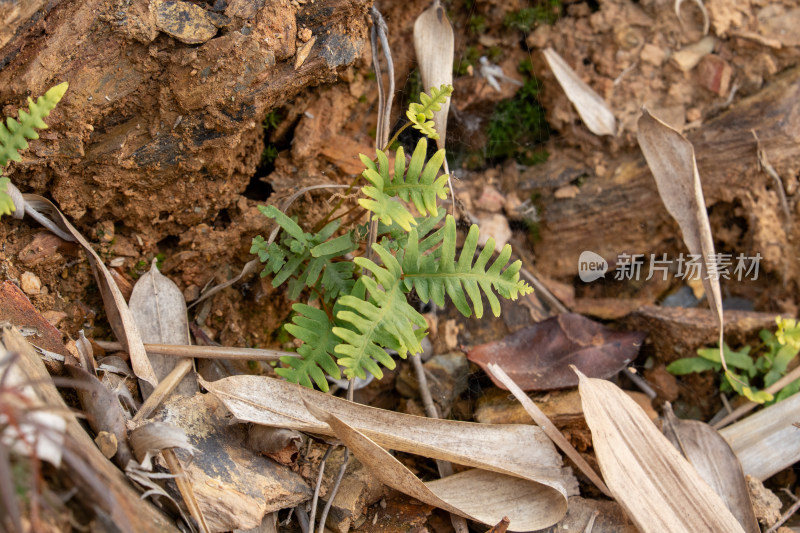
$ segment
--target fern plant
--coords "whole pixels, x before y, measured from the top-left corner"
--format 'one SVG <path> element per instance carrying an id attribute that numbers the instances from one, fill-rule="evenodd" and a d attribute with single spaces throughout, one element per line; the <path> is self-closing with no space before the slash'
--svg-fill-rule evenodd
<path id="1" fill-rule="evenodd" d="M 21 108 L 18 113 L 19 119 L 8 117 L 4 125 L 0 120 L 0 167 L 5 167 L 9 161 L 22 161 L 19 152 L 28 148 L 28 140 L 37 140 L 39 136 L 36 130 L 49 128 L 43 119 L 47 117 L 61 99 L 68 88 L 68 84 L 64 82 L 50 89 L 34 102 L 32 98 L 28 98 L 28 112 Z M 13 202 L 7 192 L 8 178 L 0 178 L 0 216 L 13 213 L 15 209 Z"/>
<path id="2" fill-rule="evenodd" d="M 381 379 L 381 366 L 393 369 L 396 363 L 387 350 L 395 351 L 402 358 L 422 352 L 420 341 L 428 334 L 426 320 L 408 301 L 412 292 L 423 302 L 432 301 L 441 307 L 449 299 L 463 315 L 483 317 L 485 297 L 494 316 L 500 316 L 499 297 L 513 299 L 533 291 L 520 277 L 520 260 L 509 264 L 512 249 L 507 244 L 493 260 L 495 241 L 491 239 L 478 251 L 479 229 L 473 224 L 458 254 L 456 222 L 438 203 L 447 197 L 448 175 L 439 175 L 446 153 L 442 149 L 426 161 L 427 139 L 422 137 L 407 164 L 403 147 L 396 149 L 393 166 L 386 151 L 377 150 L 375 159 L 360 155 L 365 167 L 357 208 L 364 209 L 377 224 L 376 242 L 363 242 L 366 226 L 342 227 L 337 219 L 326 224 L 317 231 L 305 232 L 299 223 L 273 206 L 261 207 L 261 212 L 279 225 L 282 231 L 273 243 L 259 236 L 253 239 L 251 250 L 265 265 L 261 276 L 272 276 L 273 287 L 287 283 L 290 298 L 294 300 L 306 292 L 310 302 L 293 304 L 294 316 L 285 329 L 302 342 L 297 357 L 281 358 L 285 366 L 275 371 L 289 381 L 328 390 L 325 374 L 339 380 L 341 367 L 346 378 L 365 377 L 367 372 Z M 421 103 L 409 105 L 407 127 L 413 126 L 429 138 L 436 138 L 432 117 L 453 91 L 450 85 L 420 95 Z"/>

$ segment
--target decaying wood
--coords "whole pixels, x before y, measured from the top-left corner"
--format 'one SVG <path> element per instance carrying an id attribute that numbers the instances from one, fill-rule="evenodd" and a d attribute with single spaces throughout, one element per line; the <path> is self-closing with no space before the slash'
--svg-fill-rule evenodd
<path id="1" fill-rule="evenodd" d="M 367 40 L 366 12 L 371 1 L 345 0 L 299 4 L 258 0 L 230 0 L 223 13 L 213 11 L 210 4 L 148 0 L 59 0 L 47 3 L 13 0 L 0 6 L 0 21 L 18 11 L 16 18 L 9 18 L 13 35 L 4 44 L 6 29 L 0 30 L 0 105 L 4 114 L 14 114 L 29 95 L 39 95 L 58 82 L 68 81 L 71 87 L 48 122 L 52 126 L 9 173 L 14 183 L 39 192 L 47 190 L 70 218 L 79 219 L 88 213 L 92 219 L 125 220 L 130 227 L 141 227 L 159 218 L 160 211 L 168 211 L 157 226 L 158 239 L 199 222 L 230 203 L 245 188 L 259 161 L 263 136 L 261 122 L 269 110 L 279 107 L 306 87 L 336 80 L 361 54 Z M 308 28 L 317 40 L 301 67 L 295 70 L 298 30 Z M 175 26 L 171 17 L 187 16 L 186 27 L 194 24 L 195 34 Z M 29 15 L 27 6 L 42 4 L 40 9 Z M 43 180 L 41 170 L 47 166 L 53 169 Z M 187 9 L 174 11 L 171 4 Z"/>
<path id="2" fill-rule="evenodd" d="M 150 532 L 156 533 L 178 531 L 173 522 L 147 501 L 140 500 L 140 495 L 129 483 L 120 470 L 104 456 L 74 416 L 67 416 L 67 435 L 78 444 L 77 449 L 87 468 L 102 484 L 108 498 L 114 504 L 105 508 L 104 499 L 95 494 L 96 487 L 82 486 L 83 473 L 72 469 L 69 463 L 64 463 L 67 477 L 75 482 L 85 493 L 83 494 L 91 504 L 99 506 L 123 531 Z M 15 328 L 3 327 L 0 331 L 0 341 L 8 351 L 20 354 L 17 364 L 21 365 L 21 370 L 37 383 L 36 388 L 37 394 L 48 404 L 65 413 L 69 410 L 50 378 L 38 355 Z"/>
<path id="3" fill-rule="evenodd" d="M 541 193 L 543 207 L 540 242 L 536 244 L 537 255 L 548 259 L 537 264 L 543 275 L 554 277 L 573 276 L 577 274 L 579 254 L 590 249 L 611 261 L 621 253 L 662 253 L 682 248 L 677 227 L 660 201 L 655 182 L 642 156 L 637 153 L 626 153 L 618 156 L 608 155 L 603 164 L 608 170 L 601 176 L 579 159 L 570 159 L 560 150 L 546 164 L 528 168 L 521 177 L 521 188 Z M 716 240 L 748 255 L 760 252 L 763 258 L 760 268 L 783 273 L 785 249 L 789 240 L 784 233 L 779 195 L 771 189 L 774 181 L 759 168 L 758 146 L 750 130 L 756 130 L 762 148 L 768 153 L 771 164 L 781 176 L 795 175 L 800 154 L 800 68 L 793 68 L 776 79 L 763 90 L 737 103 L 729 110 L 687 134 L 695 149 L 707 207 L 728 205 L 734 207 L 741 205 L 747 228 L 743 240 L 750 249 L 742 251 L 735 233 L 714 235 Z M 575 198 L 555 199 L 553 191 L 581 177 L 586 179 Z M 788 265 L 790 277 L 796 277 L 797 265 Z"/>

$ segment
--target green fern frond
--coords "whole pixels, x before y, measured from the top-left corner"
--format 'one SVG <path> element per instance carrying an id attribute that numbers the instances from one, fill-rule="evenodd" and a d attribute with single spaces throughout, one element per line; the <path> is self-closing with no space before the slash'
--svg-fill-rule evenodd
<path id="1" fill-rule="evenodd" d="M 518 277 L 522 261 L 516 261 L 506 267 L 511 255 L 511 247 L 507 244 L 487 270 L 495 245 L 494 239 L 490 238 L 473 264 L 479 236 L 478 225 L 472 225 L 463 246 L 460 256 L 456 262 L 456 230 L 454 217 L 447 215 L 438 260 L 432 260 L 430 254 L 422 255 L 415 228 L 411 231 L 407 247 L 401 252 L 404 281 L 407 288 L 413 287 L 423 302 L 427 302 L 431 299 L 438 305 L 444 305 L 444 295 L 448 295 L 460 312 L 467 317 L 472 315 L 472 309 L 467 300 L 467 295 L 472 303 L 476 317 L 481 318 L 483 314 L 482 292 L 486 297 L 495 316 L 500 316 L 500 304 L 495 292 L 502 297 L 514 300 L 520 295 L 526 295 L 534 290 Z"/>
<path id="2" fill-rule="evenodd" d="M 336 317 L 354 328 L 334 327 L 332 332 L 344 341 L 334 349 L 340 356 L 338 363 L 345 368 L 345 375 L 349 378 L 356 376 L 365 378 L 365 370 L 380 379 L 383 375 L 378 363 L 390 369 L 395 369 L 395 361 L 383 348 L 395 349 L 401 357 L 405 358 L 408 352 L 415 354 L 423 351 L 419 340 L 425 335 L 426 321 L 407 301 L 402 281 L 400 265 L 391 253 L 376 243 L 373 247 L 386 267 L 379 266 L 367 258 L 355 258 L 355 262 L 361 267 L 373 273 L 375 279 L 365 276 L 360 278 L 370 295 L 372 301 L 348 295 L 340 297 L 337 303 L 346 309 L 339 311 Z"/>
<path id="3" fill-rule="evenodd" d="M 409 105 L 409 109 L 406 114 L 413 127 L 432 139 L 438 139 L 440 135 L 434 130 L 433 113 L 440 110 L 443 103 L 452 95 L 453 89 L 452 85 L 443 85 L 438 89 L 433 86 L 430 90 L 430 96 L 425 93 L 420 93 L 420 99 L 421 103 L 413 103 Z"/>
<path id="4" fill-rule="evenodd" d="M 48 128 L 47 124 L 43 121 L 61 99 L 68 88 L 68 84 L 64 82 L 50 89 L 35 102 L 29 96 L 28 101 L 29 113 L 22 109 L 19 110 L 19 120 L 8 117 L 5 125 L 0 120 L 0 167 L 6 166 L 9 160 L 14 161 L 21 161 L 20 151 L 28 148 L 27 139 L 34 140 L 40 138 L 35 129 L 44 129 Z"/>
<path id="5" fill-rule="evenodd" d="M 339 341 L 332 331 L 333 326 L 325 312 L 305 304 L 293 304 L 292 309 L 297 313 L 293 318 L 291 324 L 287 324 L 285 328 L 290 334 L 304 342 L 298 349 L 298 354 L 302 357 L 281 357 L 281 361 L 289 366 L 289 368 L 276 368 L 276 373 L 291 382 L 300 384 L 313 389 L 312 378 L 320 390 L 328 392 L 328 384 L 323 371 L 335 379 L 340 379 L 340 370 L 334 359 L 334 349 Z"/>
<path id="6" fill-rule="evenodd" d="M 423 137 L 418 143 L 407 170 L 405 166 L 405 155 L 401 146 L 395 154 L 394 174 L 390 174 L 388 157 L 383 151 L 377 150 L 377 165 L 364 155 L 359 155 L 367 168 L 362 174 L 372 185 L 362 186 L 362 191 L 367 198 L 360 199 L 359 204 L 373 213 L 383 224 L 390 225 L 394 222 L 407 231 L 418 222 L 404 205 L 394 200 L 395 195 L 405 202 L 412 202 L 422 216 L 438 214 L 437 198 L 446 200 L 448 176 L 443 175 L 437 179 L 437 175 L 444 161 L 445 151 L 440 149 L 426 164 L 427 140 Z"/>
<path id="7" fill-rule="evenodd" d="M 323 274 L 322 284 L 325 290 L 320 292 L 324 297 L 326 302 L 332 300 L 341 292 L 347 292 L 352 285 L 352 265 L 349 278 L 346 267 L 334 266 L 332 260 L 355 250 L 357 246 L 351 232 L 331 239 L 339 227 L 339 221 L 334 221 L 328 224 L 317 234 L 305 233 L 297 223 L 274 206 L 259 206 L 259 210 L 266 216 L 275 220 L 285 233 L 280 243 L 268 243 L 260 235 L 253 239 L 250 252 L 258 255 L 260 260 L 266 264 L 261 276 L 274 275 L 272 286 L 277 287 L 289 280 L 289 299 L 297 299 L 304 288 L 316 286 Z M 323 275 L 328 269 L 332 270 L 327 276 Z"/>
<path id="8" fill-rule="evenodd" d="M 16 209 L 12 199 L 7 191 L 7 187 L 10 182 L 9 178 L 5 177 L 0 177 L 0 217 L 4 215 L 9 215 L 13 213 Z"/>

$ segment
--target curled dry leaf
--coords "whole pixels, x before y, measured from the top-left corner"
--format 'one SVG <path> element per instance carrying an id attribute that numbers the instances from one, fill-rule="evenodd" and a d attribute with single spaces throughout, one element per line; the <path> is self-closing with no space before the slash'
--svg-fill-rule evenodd
<path id="1" fill-rule="evenodd" d="M 757 523 L 741 464 L 729 445 L 721 435 L 709 425 L 695 420 L 682 420 L 676 417 L 668 402 L 664 406 L 664 434 L 668 439 L 694 467 L 703 479 L 720 497 L 739 522 L 746 533 L 761 533 Z"/>
<path id="2" fill-rule="evenodd" d="M 490 525 L 496 524 L 507 516 L 512 524 L 511 531 L 530 531 L 548 527 L 562 518 L 566 512 L 566 498 L 561 494 L 545 486 L 514 477 L 485 470 L 473 469 L 424 484 L 409 470 L 378 444 L 337 417 L 307 401 L 305 406 L 312 415 L 329 426 L 331 430 L 349 449 L 383 483 L 428 504 L 458 515 Z"/>
<path id="3" fill-rule="evenodd" d="M 661 433 L 638 405 L 613 383 L 604 380 L 589 378 L 576 370 L 580 380 L 579 387 L 586 421 L 592 433 L 593 444 L 599 465 L 608 488 L 643 533 L 719 531 L 744 533 L 742 527 L 718 496 L 689 463 Z"/>
<path id="4" fill-rule="evenodd" d="M 558 389 L 577 386 L 579 380 L 569 365 L 573 365 L 591 377 L 610 378 L 636 357 L 646 334 L 638 332 L 616 332 L 579 314 L 565 313 L 524 328 L 501 340 L 477 346 L 469 350 L 467 357 L 486 371 L 498 387 L 508 390 L 505 385 L 487 370 L 489 364 L 494 363 L 501 367 L 521 389 L 526 391 Z"/>
<path id="5" fill-rule="evenodd" d="M 21 195 L 26 205 L 36 211 L 28 211 L 37 221 L 56 230 L 60 237 L 78 242 L 86 253 L 100 290 L 109 323 L 115 335 L 130 355 L 132 367 L 138 378 L 155 387 L 158 381 L 148 359 L 133 318 L 126 302 L 109 271 L 89 243 L 72 225 L 54 204 L 41 196 L 30 194 Z"/>
<path id="6" fill-rule="evenodd" d="M 431 6 L 416 19 L 414 26 L 414 45 L 423 87 L 426 92 L 433 87 L 439 88 L 443 85 L 452 85 L 453 79 L 452 75 L 454 56 L 454 33 L 444 9 L 439 0 L 434 0 Z M 436 130 L 439 135 L 437 146 L 441 149 L 445 147 L 447 119 L 450 105 L 450 98 L 433 115 Z"/>
<path id="7" fill-rule="evenodd" d="M 562 88 L 589 130 L 597 136 L 608 135 L 614 136 L 616 132 L 616 121 L 613 113 L 602 98 L 578 76 L 575 72 L 557 52 L 551 48 L 546 48 L 543 53 L 546 60 Z"/>
<path id="8" fill-rule="evenodd" d="M 667 210 L 679 225 L 686 245 L 690 253 L 700 260 L 700 275 L 710 307 L 715 313 L 719 329 L 720 356 L 723 367 L 728 370 L 722 350 L 723 342 L 723 313 L 720 286 L 718 276 L 710 275 L 717 272 L 713 240 L 694 151 L 692 144 L 684 136 L 643 109 L 643 113 L 638 122 L 637 140 L 655 179 L 659 194 Z"/>
<path id="9" fill-rule="evenodd" d="M 182 293 L 175 283 L 160 273 L 154 259 L 150 270 L 139 278 L 134 286 L 129 303 L 130 310 L 143 342 L 150 344 L 189 345 L 189 328 L 185 301 Z M 148 358 L 158 380 L 162 380 L 179 364 L 180 359 L 160 354 L 149 353 Z M 179 383 L 176 392 L 182 395 L 193 395 L 197 390 L 196 379 L 192 372 Z"/>
<path id="10" fill-rule="evenodd" d="M 173 448 L 182 448 L 193 454 L 196 450 L 189 441 L 187 436 L 183 430 L 175 425 L 162 422 L 148 422 L 130 431 L 130 443 L 134 456 L 141 466 L 149 470 L 151 466 L 151 459 L 161 450 Z"/>
<path id="11" fill-rule="evenodd" d="M 794 424 L 800 420 L 800 394 L 795 394 L 752 415 L 737 423 L 720 430 L 720 433 L 731 446 L 739 459 L 745 474 L 752 476 L 762 481 L 800 460 L 800 430 Z"/>

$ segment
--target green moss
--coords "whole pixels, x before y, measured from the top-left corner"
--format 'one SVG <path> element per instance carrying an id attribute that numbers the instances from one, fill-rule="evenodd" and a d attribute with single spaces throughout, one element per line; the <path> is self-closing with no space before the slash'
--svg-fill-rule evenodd
<path id="1" fill-rule="evenodd" d="M 474 34 L 481 34 L 485 32 L 487 25 L 485 17 L 480 15 L 474 15 L 469 18 L 467 25 L 470 32 Z"/>
<path id="2" fill-rule="evenodd" d="M 506 14 L 504 21 L 504 25 L 510 28 L 517 29 L 526 33 L 531 31 L 541 24 L 546 24 L 550 25 L 556 22 L 560 16 L 562 8 L 560 0 L 540 0 L 536 5 Z"/>
<path id="3" fill-rule="evenodd" d="M 284 118 L 280 110 L 271 110 L 266 116 L 262 123 L 262 126 L 265 130 L 276 129 L 281 122 L 282 122 Z"/>
<path id="4" fill-rule="evenodd" d="M 548 156 L 547 152 L 536 147 L 547 140 L 549 134 L 544 115 L 544 110 L 538 100 L 539 87 L 538 80 L 531 75 L 513 97 L 498 103 L 491 117 L 488 129 L 488 139 L 486 150 L 486 159 L 502 159 L 513 157 L 523 164 L 532 165 L 546 161 Z M 527 65 L 521 65 L 522 72 L 526 71 Z"/>
<path id="5" fill-rule="evenodd" d="M 261 156 L 260 166 L 266 165 L 270 165 L 274 162 L 278 155 L 278 151 L 277 147 L 271 144 L 267 144 Z"/>
<path id="6" fill-rule="evenodd" d="M 454 63 L 454 74 L 457 76 L 463 76 L 468 74 L 468 70 L 471 65 L 473 68 L 478 64 L 481 53 L 478 47 L 474 45 L 471 45 L 466 48 L 458 61 Z"/>

